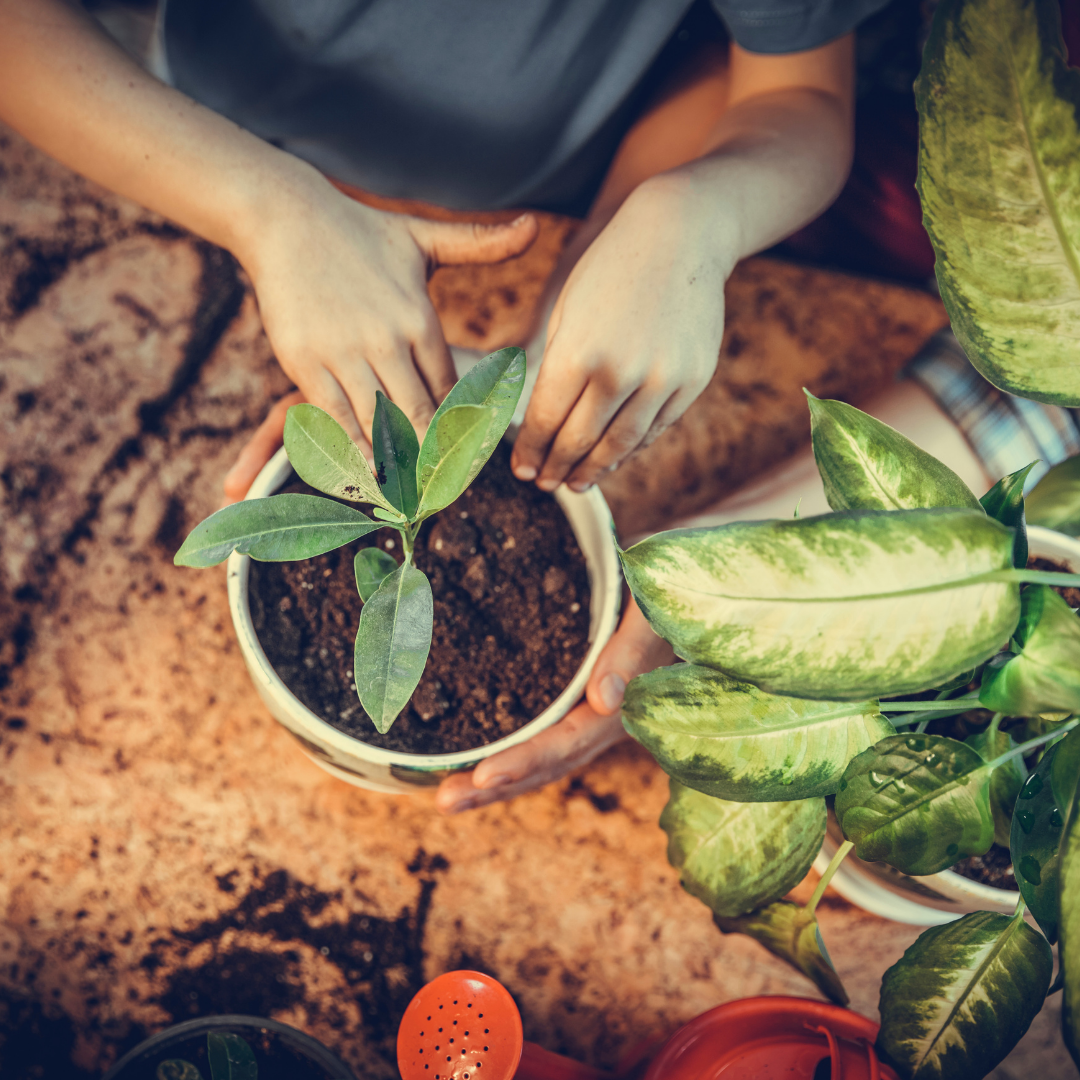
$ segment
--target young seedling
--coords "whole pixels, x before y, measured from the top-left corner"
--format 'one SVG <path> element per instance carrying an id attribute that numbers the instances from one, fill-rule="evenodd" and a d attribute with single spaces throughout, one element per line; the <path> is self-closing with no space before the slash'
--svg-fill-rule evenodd
<path id="1" fill-rule="evenodd" d="M 218 511 L 193 529 L 173 559 L 177 565 L 206 567 L 218 564 L 235 551 L 261 561 L 303 560 L 336 549 L 382 527 L 398 533 L 405 560 L 400 564 L 383 549 L 364 548 L 354 561 L 356 585 L 363 604 L 354 650 L 355 685 L 363 707 L 380 733 L 387 732 L 415 690 L 426 664 L 432 635 L 433 599 L 427 576 L 413 564 L 414 543 L 423 521 L 457 500 L 481 470 L 509 426 L 524 384 L 525 354 L 520 348 L 506 348 L 483 359 L 459 380 L 436 411 L 421 444 L 405 414 L 378 391 L 372 431 L 375 472 L 338 422 L 310 403 L 293 406 L 287 414 L 283 440 L 290 462 L 302 481 L 336 499 L 373 506 L 373 518 L 341 502 L 309 495 L 287 494 L 245 501 Z"/>
<path id="2" fill-rule="evenodd" d="M 247 1042 L 239 1036 L 229 1032 L 212 1032 L 207 1034 L 207 1056 L 212 1080 L 258 1080 L 257 1064 L 253 1053 Z M 171 1059 L 159 1063 L 156 1072 L 156 1080 L 203 1080 L 202 1074 L 196 1065 L 183 1059 Z"/>

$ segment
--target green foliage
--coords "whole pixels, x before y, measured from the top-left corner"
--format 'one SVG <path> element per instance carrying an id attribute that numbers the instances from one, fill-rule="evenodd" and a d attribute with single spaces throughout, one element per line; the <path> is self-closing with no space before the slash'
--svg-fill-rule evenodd
<path id="1" fill-rule="evenodd" d="M 1018 796 L 1028 775 L 1022 757 L 1017 755 L 995 768 L 991 774 L 989 791 L 990 805 L 994 826 L 994 841 L 1006 848 L 1010 845 L 1013 810 Z M 963 741 L 975 749 L 987 763 L 1015 749 L 1016 744 L 1010 733 L 1003 732 L 996 728 L 988 728 L 971 735 Z"/>
<path id="2" fill-rule="evenodd" d="M 1057 711 L 1080 712 L 1080 619 L 1054 590 L 1043 584 L 1024 588 L 1021 605 L 1021 616 L 1013 638 L 1020 651 L 999 666 L 988 665 L 983 674 L 980 701 L 987 708 L 1010 715 L 1028 716 Z"/>
<path id="3" fill-rule="evenodd" d="M 333 500 L 302 494 L 286 494 L 263 499 L 248 500 L 224 507 L 196 526 L 187 537 L 174 557 L 175 565 L 203 568 L 219 564 L 235 551 L 261 561 L 294 561 L 311 558 L 351 542 L 380 527 L 378 523 L 358 511 Z"/>
<path id="4" fill-rule="evenodd" d="M 1072 536 L 1080 536 L 1080 455 L 1076 455 L 1052 467 L 1036 485 L 1026 499 L 1026 516 L 1029 523 L 1058 530 Z"/>
<path id="5" fill-rule="evenodd" d="M 773 954 L 786 961 L 813 981 L 825 996 L 837 1004 L 847 1005 L 849 998 L 826 950 L 814 912 L 788 901 L 779 900 L 749 914 L 732 918 L 714 916 L 715 922 L 724 933 L 742 933 L 754 938 Z"/>
<path id="6" fill-rule="evenodd" d="M 685 889 L 708 906 L 717 916 L 734 919 L 781 898 L 807 874 L 820 847 L 826 829 L 826 810 L 822 798 L 778 803 L 728 801 L 706 795 L 671 780 L 669 800 L 659 820 L 669 838 L 667 854 Z"/>
<path id="7" fill-rule="evenodd" d="M 711 529 L 677 530 L 656 535 L 620 554 L 630 590 L 655 631 L 671 643 L 679 656 L 777 694 L 837 701 L 856 701 L 930 689 L 990 658 L 1011 635 L 1019 617 L 1019 588 L 1011 576 L 1013 533 L 980 510 L 939 508 L 897 511 L 849 511 L 790 521 L 740 522 Z"/>
<path id="8" fill-rule="evenodd" d="M 1050 945 L 1021 917 L 977 911 L 951 923 L 926 930 L 883 977 L 880 1000 L 881 1026 L 877 1043 L 878 1053 L 906 1080 L 977 1080 L 993 1070 L 1019 1041 L 1040 1009 L 1050 983 L 1053 961 Z"/>
<path id="9" fill-rule="evenodd" d="M 212 1080 L 257 1080 L 257 1065 L 253 1052 L 247 1042 L 238 1035 L 225 1032 L 208 1033 L 207 1040 L 208 1057 Z"/>
<path id="10" fill-rule="evenodd" d="M 1080 73 L 1066 66 L 1057 0 L 943 0 L 935 16 L 916 89 L 920 118 L 919 188 L 925 224 L 935 250 L 938 285 L 955 333 L 973 364 L 996 386 L 1028 398 L 1065 405 L 1080 405 L 1080 182 Z"/>
<path id="11" fill-rule="evenodd" d="M 678 664 L 640 676 L 629 683 L 623 705 L 623 723 L 629 733 L 645 746 L 669 775 L 682 784 L 719 798 L 746 801 L 798 800 L 835 793 L 846 764 L 853 756 L 894 731 L 891 724 L 881 716 L 876 702 L 820 702 L 771 695 L 710 669 L 690 664 Z"/>
<path id="12" fill-rule="evenodd" d="M 854 842 L 859 859 L 882 860 L 909 875 L 927 875 L 943 870 L 965 856 L 985 854 L 994 840 L 994 823 L 990 808 L 989 787 L 991 768 L 975 749 L 955 740 L 926 733 L 890 736 L 854 758 L 845 772 L 834 805 L 845 836 Z"/>
<path id="13" fill-rule="evenodd" d="M 416 467 L 419 454 L 419 443 L 414 429 L 404 412 L 380 391 L 376 391 L 376 406 L 373 419 L 372 442 L 377 478 L 382 492 L 393 506 L 411 521 L 417 509 L 418 501 Z"/>
<path id="14" fill-rule="evenodd" d="M 202 1074 L 193 1063 L 180 1059 L 169 1059 L 158 1064 L 155 1075 L 157 1080 L 203 1080 Z"/>
<path id="15" fill-rule="evenodd" d="M 1073 1060 L 1080 1068 L 1080 806 L 1078 774 L 1080 735 L 1075 732 L 1055 747 L 1062 766 L 1059 771 L 1051 767 L 1052 788 L 1061 794 L 1071 793 L 1069 804 L 1062 809 L 1066 822 L 1059 851 L 1058 884 L 1058 898 L 1060 926 L 1059 958 L 1064 991 L 1062 1023 L 1064 1038 Z"/>
<path id="16" fill-rule="evenodd" d="M 1030 471 L 1039 462 L 1035 461 L 1022 469 L 1003 477 L 980 499 L 980 503 L 987 514 L 1003 524 L 1016 530 L 1014 540 L 1014 566 L 1025 567 L 1028 559 L 1028 543 L 1025 513 L 1024 484 Z"/>
<path id="17" fill-rule="evenodd" d="M 948 507 L 980 508 L 980 502 L 959 476 L 946 466 L 888 425 L 845 403 L 819 399 L 804 390 L 810 405 L 813 449 L 829 505 L 835 511 L 863 509 L 890 510 Z"/>
<path id="18" fill-rule="evenodd" d="M 367 547 L 359 550 L 354 558 L 354 574 L 359 595 L 365 604 L 374 593 L 385 578 L 397 569 L 399 563 L 387 552 L 377 547 Z"/>
<path id="19" fill-rule="evenodd" d="M 355 682 L 360 700 L 379 732 L 385 733 L 409 699 L 422 674 L 431 642 L 433 611 L 430 583 L 412 563 L 413 545 L 422 521 L 458 498 L 487 461 L 510 422 L 524 383 L 525 355 L 521 349 L 504 349 L 482 360 L 458 382 L 438 408 L 421 445 L 405 413 L 377 391 L 372 434 L 377 476 L 346 432 L 331 416 L 311 404 L 294 405 L 287 414 L 283 439 L 289 459 L 301 479 L 335 499 L 289 494 L 241 502 L 207 518 L 191 532 L 174 558 L 178 565 L 205 567 L 220 562 L 236 551 L 267 562 L 305 559 L 333 550 L 385 525 L 399 532 L 406 558 L 403 568 L 379 548 L 364 549 L 353 560 L 358 592 L 364 603 L 354 649 Z M 334 499 L 374 504 L 374 520 Z"/>

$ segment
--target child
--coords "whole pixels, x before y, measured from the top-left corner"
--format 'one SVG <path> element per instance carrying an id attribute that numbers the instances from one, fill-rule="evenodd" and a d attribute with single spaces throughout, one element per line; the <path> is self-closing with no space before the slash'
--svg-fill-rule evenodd
<path id="1" fill-rule="evenodd" d="M 168 0 L 161 22 L 172 87 L 149 75 L 66 0 L 0 0 L 0 118 L 61 162 L 232 252 L 250 276 L 274 353 L 303 396 L 333 414 L 361 446 L 369 439 L 376 388 L 384 389 L 422 431 L 455 376 L 425 281 L 438 264 L 505 260 L 528 247 L 538 228 L 530 213 L 498 227 L 435 222 L 374 210 L 343 195 L 326 176 L 377 191 L 465 208 L 532 207 L 586 215 L 552 280 L 543 362 L 512 457 L 515 474 L 550 491 L 563 482 L 582 491 L 679 417 L 712 378 L 722 340 L 724 283 L 737 261 L 784 238 L 824 210 L 844 184 L 852 153 L 853 27 L 886 0 L 698 0 L 514 0 L 232 0 Z M 443 809 L 460 809 L 539 785 L 581 764 L 621 734 L 617 713 L 626 679 L 671 658 L 633 607 L 593 677 L 586 703 L 511 762 L 489 759 L 475 777 L 450 778 L 439 797 Z M 233 495 L 246 489 L 278 433 L 267 427 L 229 478 Z"/>

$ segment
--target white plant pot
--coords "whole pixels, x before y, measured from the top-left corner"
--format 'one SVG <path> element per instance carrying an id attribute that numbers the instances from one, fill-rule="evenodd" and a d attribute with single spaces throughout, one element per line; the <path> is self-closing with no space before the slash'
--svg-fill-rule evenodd
<path id="1" fill-rule="evenodd" d="M 437 784 L 451 773 L 472 769 L 483 759 L 526 741 L 563 718 L 580 699 L 599 654 L 617 626 L 621 596 L 621 572 L 613 542 L 613 528 L 610 510 L 596 486 L 581 495 L 562 486 L 553 494 L 571 526 L 586 561 L 590 587 L 589 651 L 573 679 L 548 708 L 515 732 L 495 742 L 466 751 L 429 755 L 412 754 L 373 746 L 340 731 L 312 712 L 290 691 L 269 662 L 255 632 L 249 608 L 249 557 L 235 553 L 227 561 L 228 600 L 241 652 L 256 688 L 272 715 L 298 740 L 305 754 L 326 771 L 360 787 L 387 793 L 406 793 Z M 246 497 L 259 498 L 273 494 L 288 478 L 292 468 L 283 447 L 264 467 Z"/>
<path id="2" fill-rule="evenodd" d="M 970 912 L 984 910 L 1011 914 L 1016 908 L 1017 892 L 983 885 L 950 870 L 919 877 L 907 876 L 884 864 L 865 863 L 849 853 L 830 883 L 840 895 L 862 909 L 894 921 L 920 926 L 941 925 Z M 1043 527 L 1028 526 L 1030 555 L 1066 565 L 1072 573 L 1080 573 L 1080 540 Z M 813 867 L 822 874 L 843 838 L 834 816 L 830 813 L 828 831 L 822 848 Z"/>

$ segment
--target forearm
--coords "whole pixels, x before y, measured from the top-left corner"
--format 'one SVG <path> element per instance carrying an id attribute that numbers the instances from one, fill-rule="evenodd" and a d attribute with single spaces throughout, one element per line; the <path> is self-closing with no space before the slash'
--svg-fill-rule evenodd
<path id="1" fill-rule="evenodd" d="M 321 179 L 314 170 L 149 75 L 126 55 L 80 8 L 59 0 L 0 0 L 0 118 L 45 152 L 86 177 L 157 212 L 243 258 L 255 228 L 287 197 L 303 198 Z"/>

